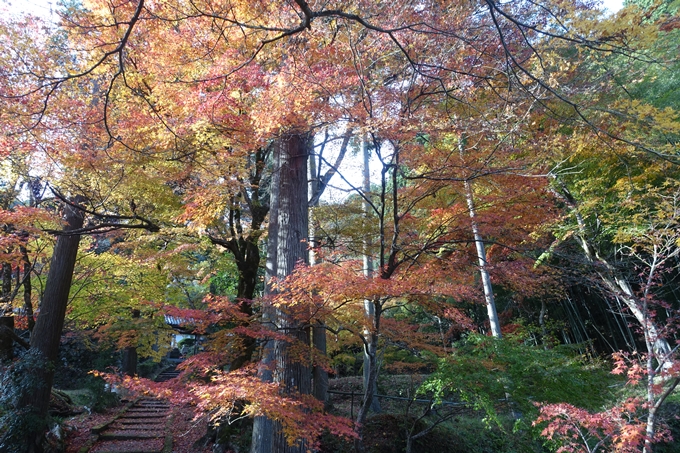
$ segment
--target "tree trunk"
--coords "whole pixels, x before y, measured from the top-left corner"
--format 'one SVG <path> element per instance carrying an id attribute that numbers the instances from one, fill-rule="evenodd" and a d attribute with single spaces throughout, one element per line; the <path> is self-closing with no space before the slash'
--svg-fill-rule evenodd
<path id="1" fill-rule="evenodd" d="M 369 409 L 375 413 L 381 413 L 381 408 L 380 403 L 377 397 L 377 378 L 372 380 L 370 378 L 372 367 L 377 368 L 377 360 L 371 361 L 371 354 L 376 359 L 377 349 L 377 343 L 368 348 L 365 347 L 363 352 L 363 389 L 365 395 L 371 393 L 371 403 Z M 364 276 L 368 279 L 373 278 L 373 259 L 371 250 L 373 245 L 370 233 L 367 230 L 364 237 L 363 250 L 363 268 Z M 371 188 L 370 185 L 370 154 L 365 135 L 362 139 L 363 169 L 363 179 L 362 190 L 365 197 L 369 197 Z M 374 322 L 375 312 L 373 301 L 369 300 L 364 300 L 364 314 L 366 318 L 366 323 L 372 326 Z M 368 227 L 371 208 L 370 204 L 364 199 L 363 207 L 364 219 Z M 364 338 L 370 338 L 370 329 L 364 329 Z"/>
<path id="2" fill-rule="evenodd" d="M 471 184 L 468 180 L 464 180 L 464 185 L 465 193 L 469 214 L 471 221 L 471 227 L 475 243 L 480 273 L 482 281 L 490 327 L 492 335 L 497 338 L 501 338 L 501 334 L 500 323 L 495 305 L 495 301 L 486 258 L 485 246 L 476 221 L 476 212 Z M 459 150 L 462 159 L 466 140 L 465 136 L 461 135 L 459 142 Z"/>
<path id="3" fill-rule="evenodd" d="M 315 398 L 324 403 L 324 407 L 328 408 L 329 402 L 328 396 L 329 380 L 328 373 L 324 367 L 319 365 L 313 366 L 313 394 Z M 327 346 L 326 329 L 318 320 L 316 324 L 312 326 L 312 339 L 313 345 L 321 355 L 325 356 L 327 352 Z"/>
<path id="4" fill-rule="evenodd" d="M 281 138 L 277 151 L 280 155 L 279 167 L 280 179 L 278 187 L 272 187 L 272 196 L 278 191 L 277 247 L 276 277 L 281 279 L 291 274 L 298 262 L 307 262 L 308 258 L 307 242 L 308 238 L 308 213 L 307 176 L 308 136 L 292 133 Z M 284 341 L 276 341 L 274 345 L 274 353 L 277 366 L 274 375 L 274 381 L 281 384 L 285 393 L 311 394 L 311 374 L 308 359 L 290 357 L 289 343 Z M 277 309 L 276 314 L 276 324 L 287 334 L 303 344 L 310 345 L 309 328 L 300 328 L 300 321 L 292 318 L 284 309 Z M 306 452 L 306 447 L 302 442 L 290 447 L 284 437 L 280 425 L 277 423 L 274 439 L 273 453 Z"/>
<path id="5" fill-rule="evenodd" d="M 316 158 L 308 158 L 310 179 L 309 202 L 309 262 L 310 266 L 314 266 L 318 263 L 317 248 L 319 245 L 316 235 L 318 230 L 318 220 L 315 214 L 315 208 L 319 207 L 320 196 L 326 186 L 320 182 L 320 164 L 317 172 Z M 316 399 L 323 402 L 325 407 L 329 404 L 328 393 L 329 380 L 328 373 L 324 367 L 316 364 L 312 369 L 312 378 L 313 388 L 312 393 Z M 321 356 L 326 356 L 327 352 L 327 347 L 326 330 L 322 321 L 318 320 L 312 327 L 312 343 L 317 353 Z"/>
<path id="6" fill-rule="evenodd" d="M 14 340 L 8 331 L 5 331 L 4 327 L 13 331 L 14 327 L 14 316 L 0 316 L 0 364 L 3 362 L 9 362 L 14 358 L 13 347 Z"/>
<path id="7" fill-rule="evenodd" d="M 291 274 L 298 262 L 306 262 L 308 258 L 307 243 L 308 233 L 307 184 L 307 135 L 289 134 L 279 138 L 274 151 L 274 171 L 272 179 L 266 286 L 266 295 L 272 295 L 271 283 L 273 278 L 281 279 Z M 297 358 L 290 357 L 288 343 L 281 341 L 270 341 L 264 346 L 263 365 L 258 373 L 261 379 L 280 383 L 284 392 L 309 394 L 311 390 L 311 376 L 309 364 Z M 301 443 L 291 447 L 285 441 L 280 424 L 265 417 L 257 417 L 254 424 L 251 453 L 305 452 L 307 447 Z M 299 341 L 309 345 L 309 329 L 300 327 L 298 320 L 292 319 L 284 309 L 276 309 L 268 305 L 264 310 L 264 319 Z M 276 370 L 272 374 L 268 365 L 276 363 Z"/>
<path id="8" fill-rule="evenodd" d="M 11 313 L 11 306 L 12 280 L 12 267 L 10 263 L 3 263 L 1 271 L 2 273 L 2 294 L 0 298 L 0 303 L 5 304 L 5 310 Z"/>
<path id="9" fill-rule="evenodd" d="M 237 200 L 246 200 L 250 213 L 250 231 L 247 235 L 243 234 L 241 210 L 240 203 L 235 203 L 230 209 L 228 226 L 231 238 L 226 240 L 210 236 L 211 241 L 224 247 L 232 253 L 238 269 L 237 304 L 239 311 L 249 317 L 253 315 L 252 303 L 259 279 L 258 275 L 260 262 L 260 253 L 259 242 L 262 232 L 261 228 L 269 209 L 269 202 L 264 200 L 262 175 L 266 164 L 267 149 L 261 148 L 255 153 L 252 165 L 253 173 L 249 176 L 250 186 L 253 190 L 249 193 L 245 188 Z M 238 352 L 230 363 L 230 370 L 236 370 L 250 362 L 257 346 L 255 339 L 247 335 L 235 335 L 234 340 L 234 350 Z M 251 321 L 245 321 L 241 325 L 248 326 Z"/>
<path id="10" fill-rule="evenodd" d="M 324 402 L 325 407 L 328 403 L 328 387 L 329 383 L 328 373 L 324 367 L 319 365 L 315 365 L 312 370 L 313 388 L 312 394 L 320 401 Z M 318 354 L 325 357 L 327 353 L 327 346 L 326 331 L 325 327 L 321 321 L 319 319 L 312 327 L 312 343 Z M 316 229 L 316 220 L 310 218 L 310 245 L 309 256 L 310 266 L 314 266 L 317 262 L 317 257 L 315 251 L 317 244 L 314 236 Z"/>
<path id="11" fill-rule="evenodd" d="M 0 298 L 0 364 L 4 361 L 10 361 L 14 358 L 13 349 L 13 339 L 8 331 L 3 331 L 2 326 L 12 330 L 13 332 L 14 326 L 14 320 L 12 310 L 11 292 L 12 286 L 11 271 L 12 269 L 10 263 L 3 263 L 0 269 L 2 280 L 2 284 Z"/>
<path id="12" fill-rule="evenodd" d="M 345 134 L 337 157 L 334 164 L 330 166 L 329 170 L 322 176 L 321 172 L 322 162 L 321 156 L 325 145 L 320 146 L 318 166 L 315 157 L 308 159 L 310 180 L 310 195 L 308 205 L 311 209 L 309 227 L 309 261 L 311 266 L 316 265 L 317 261 L 316 250 L 318 243 L 316 236 L 318 229 L 318 221 L 314 216 L 314 208 L 319 206 L 320 199 L 332 177 L 337 173 L 346 153 L 353 130 L 349 127 Z M 328 373 L 323 366 L 313 366 L 313 395 L 327 405 L 329 401 L 328 396 Z M 326 329 L 324 323 L 319 321 L 311 327 L 313 331 L 312 338 L 313 345 L 319 355 L 327 356 L 327 348 Z M 328 137 L 328 130 L 324 138 L 324 144 Z"/>
<path id="13" fill-rule="evenodd" d="M 121 370 L 125 375 L 130 376 L 135 376 L 137 373 L 137 369 L 138 357 L 137 348 L 134 344 L 126 347 L 123 351 L 122 357 Z M 139 319 L 141 314 L 139 309 L 132 309 L 132 319 Z"/>
<path id="14" fill-rule="evenodd" d="M 53 364 L 57 360 L 61 335 L 73 276 L 80 239 L 80 235 L 69 235 L 65 234 L 58 237 L 53 253 L 48 274 L 43 298 L 36 324 L 31 336 L 31 350 L 45 362 L 37 371 L 35 377 L 40 384 L 22 399 L 23 405 L 30 408 L 37 417 L 44 419 L 48 410 L 54 372 Z M 67 204 L 64 208 L 65 233 L 82 227 L 84 219 L 82 211 Z M 42 435 L 42 430 L 30 430 L 27 437 L 29 453 L 41 451 Z"/>
<path id="15" fill-rule="evenodd" d="M 365 371 L 364 376 L 366 380 L 365 385 L 365 389 L 376 389 L 378 376 L 377 349 L 379 339 L 381 312 L 382 308 L 380 302 L 372 301 L 373 311 L 372 324 L 368 334 L 365 338 L 364 353 L 368 360 L 368 372 Z M 356 424 L 358 437 L 355 442 L 355 450 L 360 453 L 364 452 L 363 435 L 363 428 L 369 412 L 376 397 L 376 392 L 369 391 L 365 391 L 363 396 L 362 403 L 357 414 Z"/>
<path id="16" fill-rule="evenodd" d="M 254 299 L 258 276 L 259 262 L 260 264 L 259 248 L 256 243 L 257 239 L 251 238 L 233 239 L 231 240 L 239 250 L 238 254 L 234 253 L 239 271 L 237 293 L 237 302 L 240 312 L 250 316 L 253 314 L 252 305 L 252 300 Z M 256 348 L 256 342 L 254 338 L 246 335 L 239 335 L 238 341 L 240 342 L 240 352 L 232 361 L 230 365 L 230 370 L 235 370 L 240 368 L 250 361 Z"/>
<path id="17" fill-rule="evenodd" d="M 28 254 L 27 247 L 21 246 L 20 250 L 22 254 L 22 258 L 24 263 L 23 268 L 23 293 L 24 309 L 27 320 L 29 332 L 33 331 L 35 323 L 32 301 L 32 287 L 31 278 L 32 266 Z"/>
<path id="18" fill-rule="evenodd" d="M 281 177 L 280 166 L 280 147 L 277 142 L 272 158 L 272 170 L 268 233 L 267 252 L 265 268 L 265 300 L 263 306 L 262 322 L 265 326 L 269 325 L 273 330 L 275 319 L 273 307 L 266 302 L 266 298 L 272 294 L 272 282 L 276 275 L 278 246 L 279 190 Z M 251 448 L 251 453 L 271 453 L 273 444 L 274 428 L 273 420 L 265 416 L 258 416 L 254 420 Z M 263 344 L 262 356 L 258 370 L 258 377 L 265 382 L 273 382 L 273 374 L 271 369 L 274 359 L 274 340 L 268 340 Z"/>

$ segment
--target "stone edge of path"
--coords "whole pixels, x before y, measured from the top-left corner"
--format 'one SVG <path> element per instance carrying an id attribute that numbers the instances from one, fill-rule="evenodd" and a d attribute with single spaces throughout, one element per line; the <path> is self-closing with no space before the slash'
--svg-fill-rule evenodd
<path id="1" fill-rule="evenodd" d="M 171 410 L 170 414 L 167 419 L 166 424 L 166 433 L 162 453 L 172 453 L 173 442 L 173 438 L 172 425 L 174 421 L 175 411 Z"/>

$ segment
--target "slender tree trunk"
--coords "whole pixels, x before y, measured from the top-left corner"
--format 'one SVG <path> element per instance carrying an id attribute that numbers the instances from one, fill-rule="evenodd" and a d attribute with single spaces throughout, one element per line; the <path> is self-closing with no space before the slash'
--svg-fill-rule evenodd
<path id="1" fill-rule="evenodd" d="M 312 393 L 316 399 L 323 402 L 325 407 L 328 402 L 328 393 L 329 380 L 328 373 L 324 367 L 319 365 L 314 365 L 312 369 L 312 376 L 313 388 Z M 326 356 L 327 352 L 327 342 L 325 325 L 318 319 L 312 327 L 312 343 L 317 353 L 322 356 Z M 310 266 L 316 265 L 318 260 L 315 250 L 318 244 L 315 237 L 316 227 L 316 219 L 314 218 L 313 211 L 314 206 L 310 206 L 310 221 L 309 225 L 310 235 L 309 240 L 310 244 L 309 255 L 309 260 Z M 314 186 L 311 193 L 315 193 Z M 309 162 L 313 162 L 312 158 Z M 318 206 L 318 199 L 316 204 Z"/>
<path id="2" fill-rule="evenodd" d="M 121 369 L 124 374 L 128 376 L 135 376 L 137 373 L 137 368 L 138 358 L 137 347 L 132 345 L 126 347 L 123 351 Z M 132 319 L 139 319 L 141 314 L 139 309 L 132 309 Z"/>
<path id="3" fill-rule="evenodd" d="M 272 158 L 272 165 L 273 169 L 271 181 L 271 188 L 268 233 L 267 252 L 265 268 L 265 288 L 262 321 L 265 326 L 269 325 L 273 330 L 275 327 L 275 316 L 273 307 L 265 300 L 272 295 L 272 281 L 276 277 L 277 269 L 278 241 L 279 213 L 280 200 L 279 190 L 281 175 L 280 146 L 277 142 Z M 265 416 L 259 416 L 254 419 L 251 447 L 251 453 L 271 453 L 273 448 L 274 426 L 273 420 Z M 269 340 L 264 343 L 262 350 L 262 356 L 258 369 L 258 377 L 265 382 L 273 382 L 274 350 L 274 340 Z"/>
<path id="4" fill-rule="evenodd" d="M 307 242 L 308 238 L 307 162 L 308 150 L 308 136 L 301 134 L 287 134 L 279 138 L 274 153 L 274 175 L 272 182 L 270 222 L 267 265 L 267 293 L 271 295 L 271 279 L 275 277 L 281 279 L 291 274 L 297 264 L 308 260 Z M 262 379 L 280 383 L 284 392 L 311 394 L 311 374 L 309 362 L 290 356 L 288 342 L 280 341 L 270 342 L 265 347 L 263 365 L 259 374 Z M 264 417 L 256 417 L 253 433 L 252 453 L 306 452 L 306 447 L 302 442 L 289 447 L 278 422 L 273 423 Z M 265 318 L 269 317 L 276 327 L 303 344 L 310 345 L 310 335 L 309 328 L 304 328 L 282 308 L 265 307 Z M 272 364 L 276 365 L 272 376 L 269 369 Z"/>
<path id="5" fill-rule="evenodd" d="M 485 246 L 476 221 L 476 212 L 472 188 L 470 182 L 466 179 L 464 183 L 465 194 L 471 223 L 471 227 L 475 243 L 481 278 L 485 297 L 485 301 L 492 335 L 497 338 L 501 338 L 500 322 L 498 317 L 493 290 L 488 269 L 488 264 L 486 258 Z M 459 150 L 462 159 L 464 150 L 466 139 L 462 133 L 459 142 Z"/>
<path id="6" fill-rule="evenodd" d="M 44 362 L 44 366 L 36 370 L 36 377 L 41 384 L 28 395 L 25 395 L 23 401 L 25 405 L 31 407 L 36 416 L 43 419 L 47 416 L 54 372 L 53 365 L 57 359 L 60 341 L 76 260 L 81 235 L 69 235 L 65 234 L 58 237 L 53 253 L 48 274 L 43 298 L 36 324 L 31 336 L 31 351 L 36 353 Z M 82 211 L 67 204 L 64 208 L 65 233 L 82 227 L 84 219 Z M 29 433 L 27 437 L 29 453 L 42 451 L 42 430 L 37 430 Z"/>
<path id="7" fill-rule="evenodd" d="M 323 402 L 325 407 L 327 406 L 329 401 L 328 397 L 329 379 L 328 373 L 325 368 L 319 365 L 315 365 L 313 368 L 313 394 L 316 399 Z M 314 325 L 312 327 L 312 339 L 313 345 L 316 349 L 318 354 L 325 356 L 327 352 L 327 346 L 326 329 L 319 321 Z"/>
<path id="8" fill-rule="evenodd" d="M 318 222 L 314 217 L 314 208 L 319 206 L 320 199 L 332 177 L 337 171 L 345 156 L 352 133 L 350 128 L 345 133 L 336 161 L 322 177 L 321 172 L 321 156 L 325 145 L 321 146 L 319 153 L 319 164 L 317 165 L 315 157 L 308 159 L 311 179 L 310 184 L 310 195 L 308 204 L 310 208 L 312 220 L 309 224 L 309 261 L 312 266 L 317 263 L 316 249 L 319 245 L 316 237 Z M 319 400 L 323 401 L 325 406 L 328 402 L 328 373 L 324 367 L 313 366 L 313 395 Z M 313 345 L 319 355 L 326 356 L 327 348 L 326 330 L 322 321 L 317 321 L 312 327 L 313 332 L 312 337 Z M 328 131 L 326 131 L 324 140 L 328 139 Z"/>
<path id="9" fill-rule="evenodd" d="M 317 167 L 315 157 L 308 158 L 310 179 L 309 202 L 309 262 L 310 266 L 314 266 L 318 263 L 317 248 L 319 245 L 316 235 L 318 230 L 318 220 L 315 214 L 315 210 L 319 205 L 321 193 L 325 187 L 320 180 L 320 171 Z M 312 393 L 316 399 L 323 402 L 325 408 L 329 402 L 328 395 L 329 380 L 328 373 L 324 367 L 319 365 L 314 365 L 312 369 L 312 380 L 313 388 Z M 326 357 L 327 352 L 327 342 L 325 326 L 321 320 L 317 320 L 312 327 L 312 343 L 318 355 Z"/>
<path id="10" fill-rule="evenodd" d="M 372 323 L 369 334 L 365 338 L 364 350 L 365 354 L 368 358 L 368 372 L 364 375 L 366 379 L 365 389 L 373 389 L 377 388 L 378 369 L 377 356 L 377 348 L 379 339 L 381 312 L 381 305 L 377 300 L 372 303 L 374 310 L 374 315 L 372 318 Z M 363 429 L 369 412 L 372 406 L 373 400 L 377 399 L 375 392 L 365 391 L 363 396 L 362 403 L 357 414 L 356 427 L 358 437 L 355 443 L 355 448 L 358 453 L 363 453 L 365 449 L 363 442 Z"/>
<path id="11" fill-rule="evenodd" d="M 239 311 L 249 316 L 253 315 L 252 304 L 252 300 L 254 299 L 257 282 L 260 259 L 258 246 L 255 239 L 251 238 L 245 238 L 243 239 L 232 239 L 230 242 L 234 243 L 234 247 L 238 247 L 238 254 L 234 253 L 237 258 L 237 266 L 239 270 L 237 297 Z M 242 367 L 251 360 L 256 348 L 256 342 L 254 338 L 244 335 L 240 335 L 239 338 L 241 349 L 240 353 L 233 359 L 230 365 L 230 370 L 235 370 Z"/>
<path id="12" fill-rule="evenodd" d="M 22 254 L 23 263 L 23 293 L 24 309 L 27 320 L 29 332 L 33 331 L 35 324 L 32 302 L 32 287 L 31 278 L 32 266 L 28 254 L 28 249 L 22 245 L 20 250 Z"/>
<path id="13" fill-rule="evenodd" d="M 325 408 L 329 401 L 328 397 L 329 379 L 328 373 L 324 367 L 320 365 L 314 365 L 312 368 L 312 382 L 313 386 L 312 393 L 316 399 L 323 402 Z M 322 321 L 318 320 L 312 326 L 312 343 L 318 355 L 325 357 L 327 353 L 327 333 L 324 325 Z M 311 267 L 317 263 L 317 258 L 315 250 L 317 246 L 315 235 L 316 229 L 316 220 L 313 216 L 313 206 L 310 215 L 310 240 L 309 261 Z"/>
<path id="14" fill-rule="evenodd" d="M 0 303 L 5 304 L 5 310 L 11 312 L 10 303 L 11 303 L 12 283 L 12 267 L 10 263 L 3 263 L 1 268 L 2 278 L 2 294 L 0 299 Z"/>
<path id="15" fill-rule="evenodd" d="M 0 363 L 10 361 L 14 358 L 13 349 L 14 340 L 10 333 L 14 330 L 14 316 L 0 316 Z M 8 329 L 10 330 L 5 330 L 4 328 Z"/>
<path id="16" fill-rule="evenodd" d="M 377 397 L 377 343 L 369 342 L 368 348 L 364 347 L 363 362 L 363 387 L 365 395 L 369 393 L 372 395 L 369 409 L 375 413 L 380 413 L 381 409 L 380 402 Z M 363 270 L 365 278 L 369 279 L 373 278 L 373 263 L 372 250 L 373 242 L 368 227 L 364 237 L 363 250 Z M 370 154 L 365 135 L 362 139 L 363 171 L 363 180 L 362 189 L 365 197 L 369 197 L 371 189 L 369 161 L 370 163 Z M 364 314 L 368 325 L 373 326 L 375 319 L 375 308 L 372 300 L 364 300 Z M 364 217 L 367 227 L 370 220 L 371 205 L 364 199 L 363 208 Z M 364 338 L 371 338 L 369 329 L 364 329 Z M 376 379 L 371 379 L 372 368 L 376 368 Z"/>
<path id="17" fill-rule="evenodd" d="M 3 326 L 13 332 L 14 328 L 14 319 L 12 311 L 11 296 L 12 283 L 11 274 L 11 265 L 8 263 L 3 263 L 0 269 L 2 280 L 2 285 L 0 297 L 0 362 L 12 360 L 14 356 L 13 351 L 13 339 L 9 331 L 2 329 Z"/>
<path id="18" fill-rule="evenodd" d="M 643 453 L 653 453 L 653 448 L 652 439 L 654 438 L 656 421 L 656 409 L 657 411 L 655 396 L 655 382 L 656 372 L 653 355 L 648 352 L 646 361 L 647 375 L 647 398 L 648 410 L 646 426 L 646 437 L 643 448 Z M 653 339 L 646 330 L 645 332 L 645 339 L 648 350 L 653 349 Z"/>

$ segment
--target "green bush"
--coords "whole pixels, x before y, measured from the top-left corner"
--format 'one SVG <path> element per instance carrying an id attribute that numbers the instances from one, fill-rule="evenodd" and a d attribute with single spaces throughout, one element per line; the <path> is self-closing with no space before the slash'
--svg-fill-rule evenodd
<path id="1" fill-rule="evenodd" d="M 489 426 L 474 414 L 463 414 L 451 421 L 446 422 L 436 427 L 426 435 L 413 443 L 412 451 L 419 453 L 539 453 L 548 452 L 542 446 L 540 441 L 534 439 L 529 432 L 506 433 L 497 426 Z M 378 414 L 368 419 L 363 432 L 365 453 L 397 453 L 404 452 L 406 447 L 406 434 L 414 422 L 414 418 L 393 414 Z M 352 442 L 329 435 L 322 436 L 322 447 L 319 453 L 353 453 L 355 450 Z M 427 419 L 416 422 L 416 433 L 427 426 Z"/>
<path id="2" fill-rule="evenodd" d="M 85 383 L 85 387 L 92 398 L 91 403 L 87 406 L 92 410 L 96 412 L 101 412 L 108 408 L 118 405 L 120 402 L 118 395 L 110 390 L 103 379 L 95 376 L 89 375 Z"/>
<path id="3" fill-rule="evenodd" d="M 431 393 L 440 398 L 458 398 L 488 412 L 488 416 L 493 416 L 500 401 L 506 399 L 518 416 L 532 417 L 538 412 L 534 403 L 555 403 L 564 402 L 587 409 L 598 409 L 615 397 L 610 387 L 621 380 L 612 375 L 604 362 L 587 359 L 565 347 L 555 347 L 551 349 L 525 344 L 519 338 L 511 337 L 501 340 L 476 334 L 471 334 L 456 345 L 452 355 L 440 361 L 438 368 L 419 389 L 420 394 Z"/>

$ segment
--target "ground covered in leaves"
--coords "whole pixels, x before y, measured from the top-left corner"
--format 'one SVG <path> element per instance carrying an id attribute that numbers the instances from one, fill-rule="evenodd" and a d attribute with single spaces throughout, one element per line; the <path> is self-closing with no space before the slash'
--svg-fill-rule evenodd
<path id="1" fill-rule="evenodd" d="M 171 430 L 173 435 L 173 453 L 208 453 L 212 451 L 212 444 L 204 442 L 204 438 L 207 428 L 207 421 L 205 417 L 194 420 L 193 409 L 187 406 L 175 406 L 173 410 L 174 416 Z M 62 425 L 66 434 L 65 441 L 65 453 L 78 453 L 80 449 L 88 443 L 92 437 L 91 429 L 107 422 L 114 418 L 124 406 L 120 406 L 108 409 L 100 413 L 84 413 L 68 419 Z M 124 451 L 123 444 L 120 451 Z"/>

